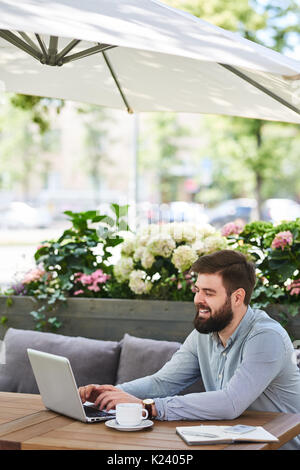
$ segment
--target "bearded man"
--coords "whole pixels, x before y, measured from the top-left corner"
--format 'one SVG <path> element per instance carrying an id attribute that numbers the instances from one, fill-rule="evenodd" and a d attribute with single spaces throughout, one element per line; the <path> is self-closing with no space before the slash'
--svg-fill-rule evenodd
<path id="1" fill-rule="evenodd" d="M 246 410 L 252 410 L 294 413 L 300 413 L 300 376 L 298 368 L 293 358 L 294 349 L 288 334 L 279 323 L 272 319 L 262 310 L 251 308 L 249 304 L 256 280 L 255 268 L 242 253 L 231 250 L 223 250 L 218 252 L 200 257 L 191 268 L 191 272 L 199 274 L 194 287 L 195 291 L 194 303 L 196 310 L 193 330 L 181 347 L 165 365 L 155 374 L 116 386 L 108 385 L 91 385 L 80 387 L 79 392 L 83 402 L 87 400 L 94 402 L 99 408 L 109 410 L 115 408 L 116 404 L 124 402 L 141 402 L 150 413 L 150 417 L 159 420 L 231 420 L 237 418 Z M 197 381 L 201 376 L 206 392 L 177 395 L 180 391 Z M 290 449 L 300 449 L 300 435 L 281 448 Z"/>

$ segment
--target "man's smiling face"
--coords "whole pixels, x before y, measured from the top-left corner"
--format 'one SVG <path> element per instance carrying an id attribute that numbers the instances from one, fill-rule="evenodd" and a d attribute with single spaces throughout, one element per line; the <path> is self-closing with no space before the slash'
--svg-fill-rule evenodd
<path id="1" fill-rule="evenodd" d="M 201 333 L 207 334 L 213 332 L 219 332 L 229 325 L 233 318 L 233 314 L 231 306 L 231 297 L 227 295 L 227 293 L 222 281 L 222 277 L 218 274 L 199 274 L 194 287 L 195 291 L 194 303 L 196 310 L 196 315 L 194 321 L 195 328 Z"/>

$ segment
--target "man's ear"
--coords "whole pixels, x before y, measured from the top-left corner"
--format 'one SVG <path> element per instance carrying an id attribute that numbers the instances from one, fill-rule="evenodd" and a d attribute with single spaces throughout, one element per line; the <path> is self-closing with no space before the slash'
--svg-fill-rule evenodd
<path id="1" fill-rule="evenodd" d="M 232 302 L 233 306 L 240 307 L 243 303 L 244 305 L 245 294 L 246 296 L 245 290 L 242 288 L 240 288 L 238 289 L 232 293 Z"/>

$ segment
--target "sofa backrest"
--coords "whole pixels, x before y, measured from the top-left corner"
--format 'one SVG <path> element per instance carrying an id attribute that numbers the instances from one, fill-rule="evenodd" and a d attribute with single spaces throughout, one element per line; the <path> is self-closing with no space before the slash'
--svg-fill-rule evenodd
<path id="1" fill-rule="evenodd" d="M 67 357 L 70 361 L 78 387 L 84 385 L 93 383 L 104 384 L 115 384 L 125 382 L 157 372 L 172 356 L 180 347 L 181 343 L 155 340 L 134 337 L 126 334 L 120 342 L 97 340 L 80 337 L 72 337 L 58 334 L 9 328 L 4 338 L 6 360 L 4 364 L 0 364 L 0 391 L 6 391 L 24 393 L 38 393 L 38 389 L 27 354 L 27 348 L 30 348 Z M 195 385 L 193 391 L 203 391 L 202 380 Z"/>
<path id="2" fill-rule="evenodd" d="M 92 383 L 114 383 L 116 378 L 121 347 L 119 342 L 97 340 L 80 337 L 70 337 L 56 334 L 9 328 L 4 338 L 5 350 L 5 364 L 0 364 L 0 391 L 5 391 L 25 393 L 38 393 L 38 389 L 27 354 L 27 348 L 36 349 L 42 351 L 67 357 L 70 361 L 71 365 L 77 385 L 80 386 Z"/>

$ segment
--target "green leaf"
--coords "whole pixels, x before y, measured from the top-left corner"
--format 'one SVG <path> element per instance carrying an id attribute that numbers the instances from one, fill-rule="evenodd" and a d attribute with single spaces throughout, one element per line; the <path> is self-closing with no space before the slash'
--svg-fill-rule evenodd
<path id="1" fill-rule="evenodd" d="M 111 207 L 112 209 L 115 213 L 118 218 L 126 216 L 128 213 L 129 205 L 125 205 L 121 206 L 117 204 L 111 204 Z"/>
<path id="2" fill-rule="evenodd" d="M 294 305 L 290 304 L 288 307 L 289 314 L 293 317 L 295 317 L 300 313 L 300 309 L 299 305 Z"/>
<path id="3" fill-rule="evenodd" d="M 71 211 L 64 211 L 63 213 L 66 215 L 70 216 L 71 218 L 77 214 Z"/>
<path id="4" fill-rule="evenodd" d="M 112 220 L 111 218 L 105 215 L 98 215 L 92 218 L 92 223 L 96 223 L 98 222 L 105 221 L 105 223 L 107 219 L 111 219 Z"/>
<path id="5" fill-rule="evenodd" d="M 40 313 L 41 312 L 35 311 L 31 311 L 30 314 L 34 319 L 40 321 L 40 320 L 44 320 L 45 319 L 45 315 Z"/>
<path id="6" fill-rule="evenodd" d="M 56 330 L 60 328 L 62 326 L 62 322 L 57 319 L 57 317 L 52 317 L 48 319 L 48 322 L 52 328 L 52 329 Z"/>

